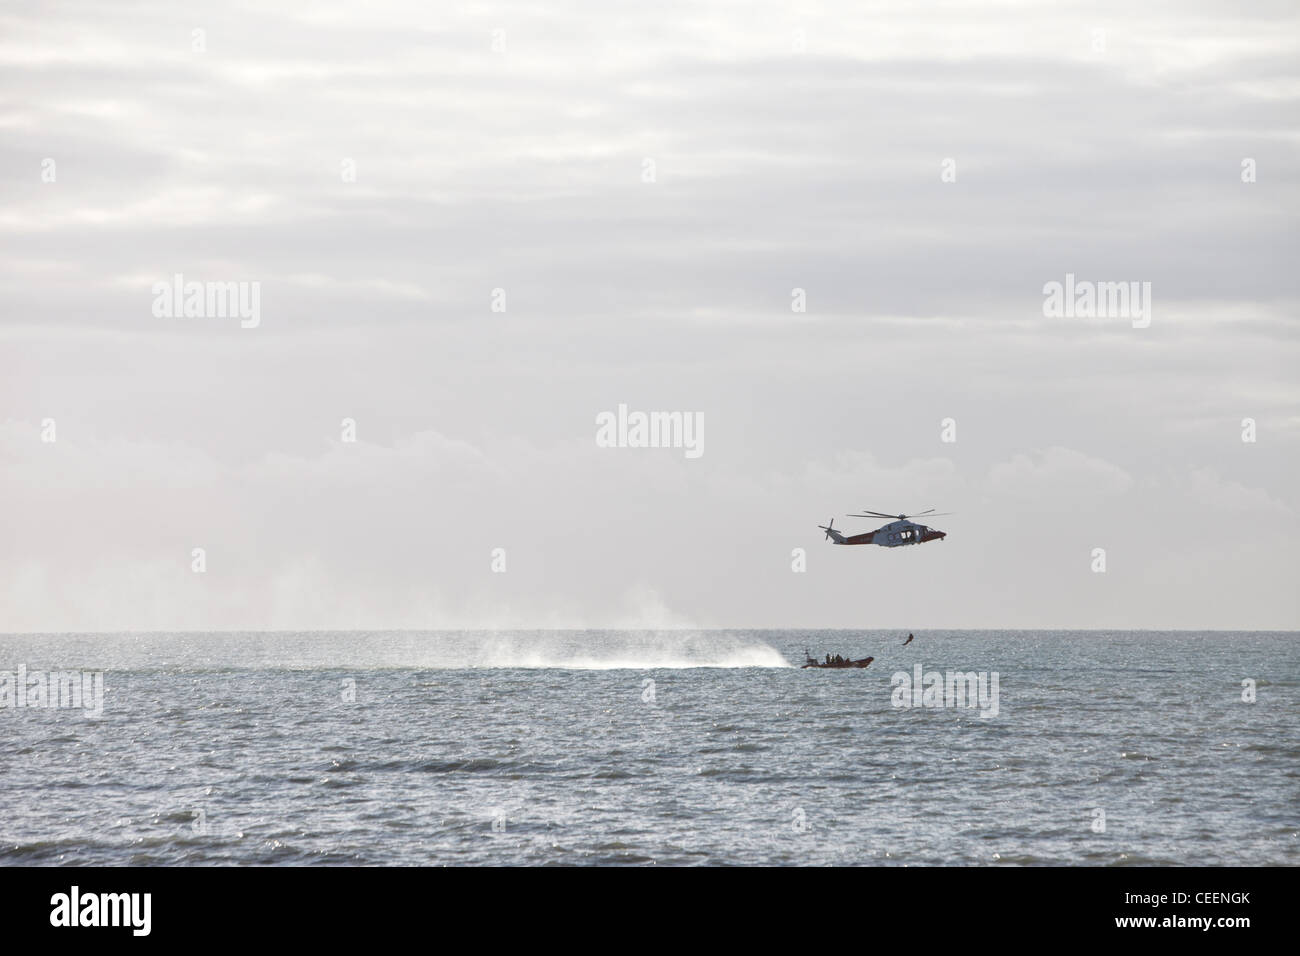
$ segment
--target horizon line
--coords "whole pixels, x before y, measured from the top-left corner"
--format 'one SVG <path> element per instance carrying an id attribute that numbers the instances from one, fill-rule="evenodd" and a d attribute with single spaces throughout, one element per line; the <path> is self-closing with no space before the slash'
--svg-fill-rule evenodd
<path id="1" fill-rule="evenodd" d="M 102 636 L 205 634 L 323 634 L 367 632 L 372 633 L 474 633 L 551 632 L 556 633 L 603 632 L 680 633 L 699 632 L 776 631 L 840 632 L 853 631 L 907 631 L 939 632 L 944 631 L 1017 633 L 1036 632 L 1061 633 L 1071 632 L 1098 633 L 1118 631 L 1128 633 L 1229 633 L 1253 634 L 1264 633 L 1300 634 L 1300 628 L 1223 628 L 1143 627 L 1139 628 L 1109 627 L 981 627 L 964 628 L 946 627 L 913 628 L 887 627 L 854 628 L 848 627 L 747 627 L 743 626 L 659 627 L 510 627 L 381 628 L 273 628 L 269 629 L 227 628 L 212 629 L 174 628 L 158 630 L 128 630 L 0 631 L 0 637 L 93 635 Z"/>

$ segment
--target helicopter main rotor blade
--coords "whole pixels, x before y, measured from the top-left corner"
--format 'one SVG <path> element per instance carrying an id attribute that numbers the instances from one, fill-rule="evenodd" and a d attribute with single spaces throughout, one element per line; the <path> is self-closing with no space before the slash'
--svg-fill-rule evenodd
<path id="1" fill-rule="evenodd" d="M 861 514 L 849 515 L 852 517 L 872 517 L 883 518 L 893 520 L 907 520 L 911 518 L 924 516 L 929 517 L 947 516 L 954 513 L 936 513 L 933 508 L 929 510 L 909 515 L 888 514 L 867 510 L 866 514 Z"/>

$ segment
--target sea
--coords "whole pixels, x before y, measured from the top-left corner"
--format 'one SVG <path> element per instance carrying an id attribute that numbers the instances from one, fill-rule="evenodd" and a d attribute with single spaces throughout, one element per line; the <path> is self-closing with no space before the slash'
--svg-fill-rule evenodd
<path id="1" fill-rule="evenodd" d="M 1300 635 L 1295 632 L 949 631 L 900 632 L 845 630 L 266 632 L 0 635 L 0 865 L 492 865 L 769 866 L 1295 865 L 1300 862 Z M 803 669 L 805 654 L 875 658 L 867 669 Z"/>

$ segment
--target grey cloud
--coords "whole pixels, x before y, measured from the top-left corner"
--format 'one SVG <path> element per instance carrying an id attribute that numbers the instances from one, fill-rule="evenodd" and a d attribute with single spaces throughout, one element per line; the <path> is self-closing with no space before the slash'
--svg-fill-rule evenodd
<path id="1" fill-rule="evenodd" d="M 1206 3 L 974 10 L 962 4 L 720 7 L 681 3 L 614 11 L 599 3 L 502 4 L 448 12 L 413 4 L 261 10 L 240 6 L 42 4 L 11 9 L 0 59 L 0 293 L 0 457 L 2 629 L 587 624 L 1295 627 L 1297 426 L 1296 16 L 1291 5 Z M 815 525 L 863 507 L 905 509 L 955 511 L 945 543 L 900 552 L 824 547 Z M 260 280 L 263 324 L 153 318 L 149 285 L 179 272 L 196 281 Z M 1154 323 L 1044 318 L 1042 286 L 1070 271 L 1084 279 L 1152 281 Z M 704 413 L 706 454 L 594 447 L 594 416 L 618 405 Z M 1113 556 L 1106 578 L 1091 575 L 1086 557 L 1100 545 Z M 188 571 L 189 548 L 208 542 L 209 576 Z M 488 551 L 507 547 L 511 571 L 492 576 Z M 359 443 L 339 443 L 341 418 L 357 419 Z M 789 570 L 793 548 L 810 549 L 807 574 Z M 1216 501 L 1225 509 L 1226 530 L 1204 530 Z M 208 53 L 189 52 L 192 28 L 207 29 Z M 44 418 L 58 420 L 59 443 L 39 441 Z M 1104 57 L 1088 48 L 1095 26 L 1108 31 Z M 1242 158 L 1258 161 L 1258 182 L 1240 182 Z M 938 441 L 945 417 L 957 419 L 958 442 Z M 808 313 L 791 313 L 792 288 L 806 289 Z M 58 182 L 39 181 L 44 157 L 57 159 Z M 1258 421 L 1258 442 L 1240 441 L 1242 418 Z M 957 183 L 939 181 L 944 157 L 957 160 Z M 508 312 L 489 311 L 495 287 L 507 289 Z M 495 28 L 507 30 L 506 56 L 488 48 Z M 790 55 L 796 28 L 807 30 L 808 53 Z M 357 161 L 357 182 L 341 181 L 343 159 Z M 657 182 L 641 183 L 643 159 L 655 160 Z"/>

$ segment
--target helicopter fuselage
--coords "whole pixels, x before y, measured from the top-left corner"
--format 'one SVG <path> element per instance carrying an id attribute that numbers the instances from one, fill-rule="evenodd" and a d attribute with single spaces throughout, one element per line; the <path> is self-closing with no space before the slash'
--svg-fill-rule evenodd
<path id="1" fill-rule="evenodd" d="M 885 525 L 873 531 L 849 536 L 836 533 L 834 537 L 834 544 L 841 545 L 873 544 L 885 547 L 899 547 L 924 543 L 937 540 L 944 540 L 946 533 L 909 520 L 899 520 Z"/>

